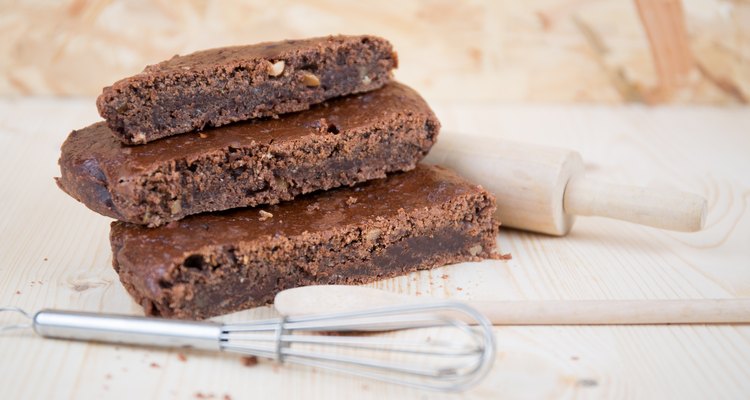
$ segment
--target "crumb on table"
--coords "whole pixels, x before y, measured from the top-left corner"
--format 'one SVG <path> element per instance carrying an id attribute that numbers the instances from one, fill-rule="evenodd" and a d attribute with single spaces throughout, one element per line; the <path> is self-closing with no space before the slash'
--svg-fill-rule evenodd
<path id="1" fill-rule="evenodd" d="M 255 356 L 242 356 L 241 359 L 242 364 L 247 367 L 250 367 L 255 365 L 258 364 L 258 358 Z"/>
<path id="2" fill-rule="evenodd" d="M 507 253 L 503 254 L 498 254 L 496 258 L 496 259 L 505 261 L 512 260 L 512 254 L 510 253 Z"/>

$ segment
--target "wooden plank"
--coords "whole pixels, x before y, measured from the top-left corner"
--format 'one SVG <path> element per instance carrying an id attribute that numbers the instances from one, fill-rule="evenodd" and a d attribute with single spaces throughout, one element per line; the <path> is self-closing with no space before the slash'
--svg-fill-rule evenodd
<path id="1" fill-rule="evenodd" d="M 747 109 L 526 106 L 487 104 L 462 105 L 445 103 L 435 107 L 445 127 L 445 134 L 493 134 L 509 139 L 569 147 L 581 152 L 590 176 L 628 184 L 663 186 L 699 193 L 709 198 L 708 225 L 698 234 L 673 233 L 599 218 L 579 218 L 569 237 L 556 238 L 505 229 L 498 238 L 502 251 L 513 254 L 513 260 L 461 264 L 381 282 L 375 287 L 422 296 L 482 299 L 604 299 L 729 298 L 750 296 L 750 218 L 747 209 L 750 198 L 750 134 L 750 113 Z M 110 265 L 108 219 L 97 215 L 63 194 L 54 184 L 59 146 L 69 130 L 97 120 L 92 99 L 68 100 L 25 99 L 0 101 L 0 260 L 0 304 L 19 306 L 31 311 L 47 307 L 80 310 L 132 313 L 142 312 L 125 293 Z M 498 353 L 494 370 L 479 387 L 463 395 L 468 398 L 602 398 L 744 398 L 750 396 L 750 326 L 597 327 L 497 327 Z M 277 367 L 268 361 L 246 368 L 237 355 L 190 352 L 167 351 L 38 339 L 26 331 L 0 335 L 0 384 L 4 398 L 124 398 L 258 397 L 289 398 L 297 397 L 422 398 L 426 393 L 294 366 Z M 223 316 L 226 322 L 273 316 L 269 307 Z"/>

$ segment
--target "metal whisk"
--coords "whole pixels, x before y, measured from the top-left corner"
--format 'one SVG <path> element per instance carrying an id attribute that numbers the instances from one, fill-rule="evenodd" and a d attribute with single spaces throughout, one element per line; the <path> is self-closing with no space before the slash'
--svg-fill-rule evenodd
<path id="1" fill-rule="evenodd" d="M 237 324 L 223 324 L 212 322 L 195 322 L 128 316 L 51 310 L 42 310 L 32 316 L 19 308 L 7 307 L 0 310 L 17 312 L 30 319 L 29 323 L 4 326 L 0 330 L 31 328 L 42 337 L 141 345 L 229 351 L 272 359 L 282 363 L 293 363 L 332 370 L 418 388 L 445 391 L 462 391 L 479 382 L 490 369 L 494 359 L 495 345 L 490 322 L 481 314 L 465 304 L 449 301 L 390 307 L 361 311 L 299 317 L 287 317 Z M 391 339 L 390 331 L 429 327 L 441 327 L 435 330 L 410 332 Z M 476 322 L 476 327 L 471 327 L 460 315 Z M 416 335 L 422 340 L 411 340 Z"/>

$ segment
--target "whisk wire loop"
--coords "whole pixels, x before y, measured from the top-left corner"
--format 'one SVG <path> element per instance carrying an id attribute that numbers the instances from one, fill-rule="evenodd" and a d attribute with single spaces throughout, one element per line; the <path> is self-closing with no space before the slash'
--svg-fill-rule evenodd
<path id="1" fill-rule="evenodd" d="M 283 363 L 284 359 L 284 354 L 283 349 L 288 346 L 287 342 L 282 340 L 282 338 L 286 333 L 285 325 L 287 320 L 287 316 L 282 316 L 279 321 L 276 331 L 275 343 L 276 345 L 276 359 L 279 363 Z"/>
<path id="2" fill-rule="evenodd" d="M 229 339 L 223 346 L 224 350 L 236 351 L 273 358 L 282 362 L 311 366 L 424 389 L 451 391 L 463 390 L 477 383 L 490 370 L 494 357 L 495 345 L 491 325 L 484 316 L 465 304 L 449 301 L 403 305 L 356 311 L 297 317 L 225 326 Z M 466 343 L 458 344 L 456 335 L 450 336 L 452 343 L 445 341 L 415 341 L 387 338 L 391 331 L 411 328 L 437 328 L 439 333 L 451 328 L 459 332 Z M 476 330 L 455 315 L 462 314 L 477 322 Z M 258 325 L 273 329 L 264 334 Z"/>

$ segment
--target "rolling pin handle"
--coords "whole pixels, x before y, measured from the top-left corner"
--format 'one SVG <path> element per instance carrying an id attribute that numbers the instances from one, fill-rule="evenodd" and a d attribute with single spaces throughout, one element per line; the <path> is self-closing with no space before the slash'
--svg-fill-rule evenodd
<path id="1" fill-rule="evenodd" d="M 575 215 L 608 217 L 663 229 L 686 232 L 695 232 L 701 230 L 705 225 L 707 210 L 707 201 L 701 196 L 666 188 L 646 188 L 606 183 L 590 179 L 582 175 L 571 179 L 566 186 L 563 202 L 563 206 L 566 213 Z"/>

